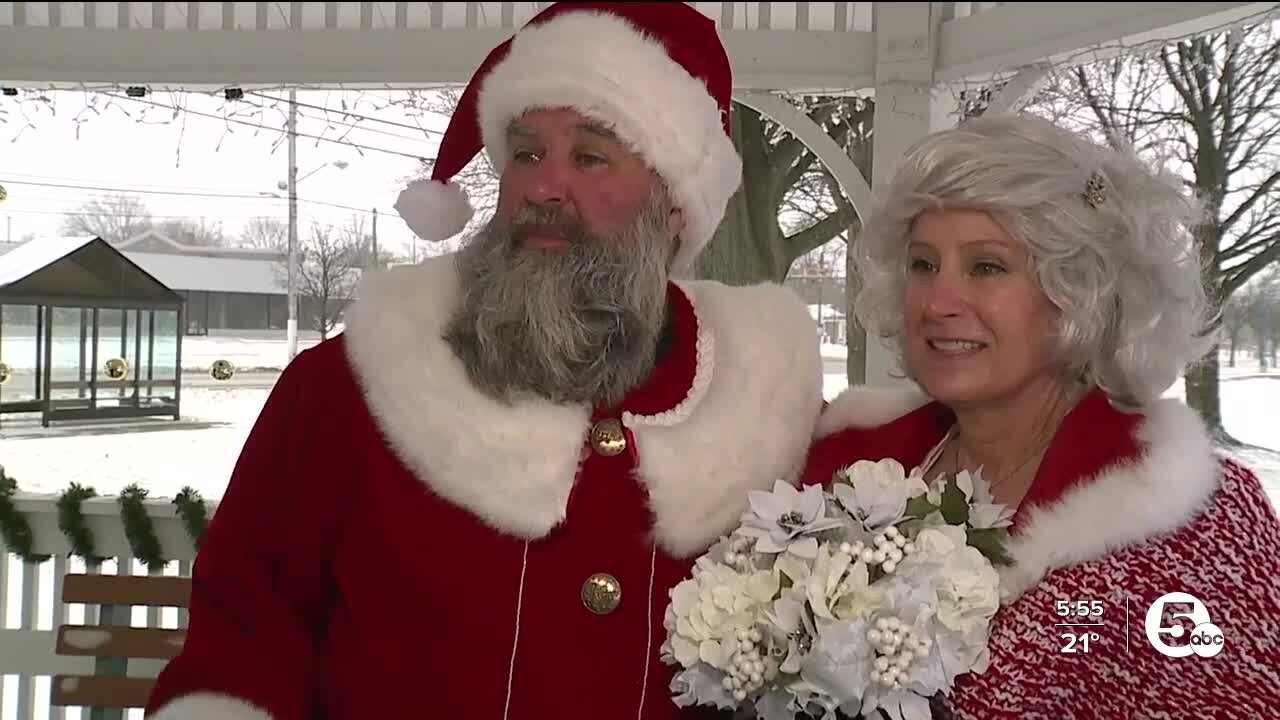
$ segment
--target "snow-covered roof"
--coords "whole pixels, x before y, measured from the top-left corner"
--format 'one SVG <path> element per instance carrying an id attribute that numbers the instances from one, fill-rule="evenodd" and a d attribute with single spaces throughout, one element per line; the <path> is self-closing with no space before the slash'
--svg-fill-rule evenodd
<path id="1" fill-rule="evenodd" d="M 252 293 L 283 295 L 287 294 L 287 286 L 277 274 L 277 263 L 269 261 L 182 255 L 177 254 L 125 252 L 124 255 L 170 288 L 180 291 L 198 291 Z"/>
<path id="2" fill-rule="evenodd" d="M 818 320 L 820 315 L 823 321 L 843 319 L 846 316 L 844 310 L 833 305 L 827 304 L 817 305 L 819 304 L 810 304 L 808 307 L 809 313 L 814 320 Z"/>
<path id="3" fill-rule="evenodd" d="M 77 236 L 75 237 L 45 238 L 24 243 L 0 256 L 0 287 L 15 283 L 69 255 L 97 239 L 92 236 Z"/>

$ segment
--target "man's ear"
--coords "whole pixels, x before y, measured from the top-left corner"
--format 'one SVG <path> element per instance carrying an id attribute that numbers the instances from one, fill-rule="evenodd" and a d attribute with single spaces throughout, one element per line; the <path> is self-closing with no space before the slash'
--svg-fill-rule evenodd
<path id="1" fill-rule="evenodd" d="M 680 241 L 680 236 L 686 226 L 686 220 L 682 209 L 678 208 L 672 208 L 668 214 L 667 223 L 668 236 L 678 245 Z"/>

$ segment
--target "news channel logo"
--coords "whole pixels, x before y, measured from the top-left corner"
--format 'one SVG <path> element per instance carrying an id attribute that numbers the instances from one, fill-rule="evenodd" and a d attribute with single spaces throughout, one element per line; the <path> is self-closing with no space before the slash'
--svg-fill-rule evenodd
<path id="1" fill-rule="evenodd" d="M 1147 611 L 1145 619 L 1145 629 L 1148 640 L 1158 652 L 1168 657 L 1181 658 L 1194 654 L 1205 658 L 1214 657 L 1224 649 L 1225 638 L 1221 629 L 1212 622 L 1206 605 L 1195 596 L 1184 592 L 1170 592 L 1158 598 Z M 1188 612 L 1171 612 L 1170 619 L 1188 618 L 1193 628 L 1186 644 L 1171 645 L 1166 640 L 1166 635 L 1179 640 L 1188 632 L 1182 623 L 1174 622 L 1167 626 L 1163 625 L 1166 605 L 1182 605 L 1191 606 Z"/>

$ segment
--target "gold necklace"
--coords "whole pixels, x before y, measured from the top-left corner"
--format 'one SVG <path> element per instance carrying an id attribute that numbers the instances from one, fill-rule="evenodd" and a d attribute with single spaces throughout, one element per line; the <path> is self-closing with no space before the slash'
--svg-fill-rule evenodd
<path id="1" fill-rule="evenodd" d="M 1056 431 L 1048 434 L 1048 436 L 1035 445 L 1027 456 L 1011 470 L 994 479 L 987 481 L 989 492 L 993 492 L 1005 482 L 1013 478 L 1034 459 L 1045 451 L 1056 433 Z M 957 475 L 961 470 L 960 446 L 959 435 L 955 434 L 952 441 L 952 457 L 953 475 Z"/>

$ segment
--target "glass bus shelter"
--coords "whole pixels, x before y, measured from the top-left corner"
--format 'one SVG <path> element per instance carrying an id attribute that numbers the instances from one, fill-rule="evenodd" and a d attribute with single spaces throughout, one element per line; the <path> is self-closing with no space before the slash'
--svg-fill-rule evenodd
<path id="1" fill-rule="evenodd" d="M 0 422 L 11 413 L 39 414 L 44 427 L 58 421 L 113 419 L 155 416 L 180 418 L 182 298 L 100 238 L 75 238 L 36 238 L 0 256 Z"/>

